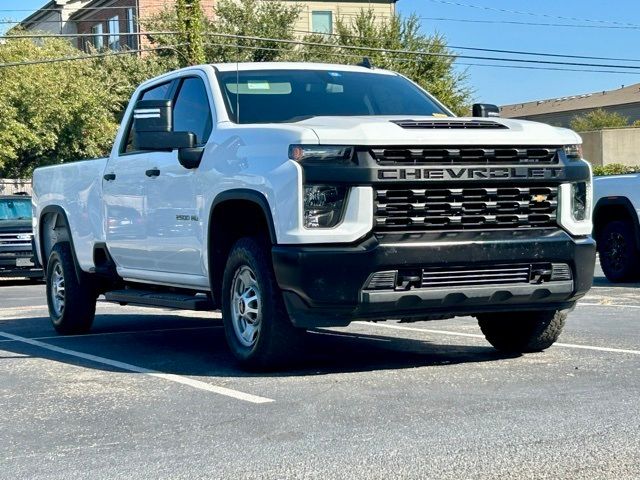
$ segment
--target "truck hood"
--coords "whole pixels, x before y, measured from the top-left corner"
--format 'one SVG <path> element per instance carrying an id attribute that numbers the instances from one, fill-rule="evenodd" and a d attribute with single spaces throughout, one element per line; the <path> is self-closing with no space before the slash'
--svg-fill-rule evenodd
<path id="1" fill-rule="evenodd" d="M 555 127 L 545 124 L 530 121 L 496 118 L 485 119 L 452 117 L 440 118 L 425 116 L 327 116 L 312 118 L 295 123 L 297 125 L 312 129 L 318 138 L 320 144 L 393 145 L 537 145 L 556 146 L 582 143 L 580 136 L 568 129 Z M 474 128 L 471 124 L 480 122 L 491 123 L 494 128 Z M 397 125 L 399 121 L 415 122 L 411 127 Z"/>

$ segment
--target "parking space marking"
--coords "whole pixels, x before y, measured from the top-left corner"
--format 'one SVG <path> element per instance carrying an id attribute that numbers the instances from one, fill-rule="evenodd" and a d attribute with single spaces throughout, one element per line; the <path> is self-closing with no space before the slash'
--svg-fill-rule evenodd
<path id="1" fill-rule="evenodd" d="M 581 302 L 576 305 L 579 306 L 588 306 L 609 307 L 627 308 L 636 309 L 640 309 L 640 305 L 630 305 L 618 304 L 596 303 L 587 303 Z"/>
<path id="2" fill-rule="evenodd" d="M 444 330 L 424 329 L 413 327 L 407 327 L 398 325 L 362 322 L 359 321 L 354 323 L 372 328 L 379 327 L 383 328 L 433 334 L 442 335 L 466 337 L 484 339 L 484 335 L 450 331 Z M 615 353 L 623 353 L 627 354 L 640 355 L 640 350 L 625 349 L 604 347 L 556 342 L 554 346 L 559 347 L 597 351 Z"/>
<path id="3" fill-rule="evenodd" d="M 194 330 L 220 329 L 224 328 L 223 325 L 217 325 L 216 326 L 186 327 L 142 330 L 133 330 L 109 332 L 93 333 L 89 333 L 74 335 L 56 335 L 36 337 L 29 337 L 29 339 L 36 340 L 61 339 L 69 339 L 90 337 L 118 335 L 135 334 L 160 333 L 165 332 L 187 331 Z M 5 339 L 4 340 L 0 340 L 0 342 L 12 342 L 16 340 Z"/>
<path id="4" fill-rule="evenodd" d="M 58 353 L 84 359 L 93 362 L 111 366 L 123 370 L 147 375 L 190 386 L 194 388 L 252 403 L 259 404 L 274 402 L 274 400 L 269 398 L 249 394 L 224 387 L 213 385 L 200 381 L 174 374 L 169 374 L 110 359 L 68 349 L 59 347 L 32 339 L 4 332 L 0 332 L 0 336 Z"/>

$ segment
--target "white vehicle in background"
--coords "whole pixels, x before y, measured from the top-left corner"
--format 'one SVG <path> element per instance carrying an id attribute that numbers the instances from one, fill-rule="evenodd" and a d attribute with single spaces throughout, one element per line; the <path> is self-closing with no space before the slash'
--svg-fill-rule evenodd
<path id="1" fill-rule="evenodd" d="M 207 64 L 177 71 L 143 83 L 133 95 L 109 158 L 46 167 L 34 171 L 35 236 L 39 254 L 46 268 L 48 305 L 54 328 L 63 334 L 87 332 L 92 324 L 98 294 L 113 302 L 201 310 L 221 309 L 229 348 L 244 366 L 262 368 L 277 365 L 295 351 L 303 329 L 347 325 L 352 321 L 397 318 L 413 321 L 475 315 L 488 341 L 501 350 L 515 352 L 543 351 L 557 339 L 568 313 L 592 285 L 595 252 L 591 218 L 591 171 L 579 153 L 580 137 L 572 131 L 531 122 L 493 118 L 458 118 L 420 87 L 395 72 L 355 66 L 295 63 Z M 476 116 L 489 117 L 498 107 L 475 105 Z"/>
<path id="2" fill-rule="evenodd" d="M 598 177 L 594 178 L 594 230 L 593 234 L 597 242 L 601 266 L 606 277 L 613 282 L 628 282 L 640 280 L 640 174 L 629 174 Z"/>

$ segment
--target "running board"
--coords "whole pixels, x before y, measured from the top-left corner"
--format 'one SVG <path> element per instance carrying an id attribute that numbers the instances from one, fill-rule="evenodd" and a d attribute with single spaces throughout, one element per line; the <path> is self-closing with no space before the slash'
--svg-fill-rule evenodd
<path id="1" fill-rule="evenodd" d="M 205 311 L 210 311 L 215 309 L 214 305 L 210 298 L 204 294 L 191 295 L 169 292 L 164 292 L 129 289 L 123 289 L 106 292 L 104 295 L 106 301 L 118 303 L 125 305 L 129 304 L 152 307 L 169 308 L 186 310 Z"/>

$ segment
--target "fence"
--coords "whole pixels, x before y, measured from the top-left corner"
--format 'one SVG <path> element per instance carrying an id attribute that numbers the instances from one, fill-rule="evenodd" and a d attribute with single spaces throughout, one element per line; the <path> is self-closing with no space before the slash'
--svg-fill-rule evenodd
<path id="1" fill-rule="evenodd" d="M 30 194 L 32 193 L 31 180 L 29 179 L 0 179 L 0 195 L 9 195 L 23 192 Z"/>

